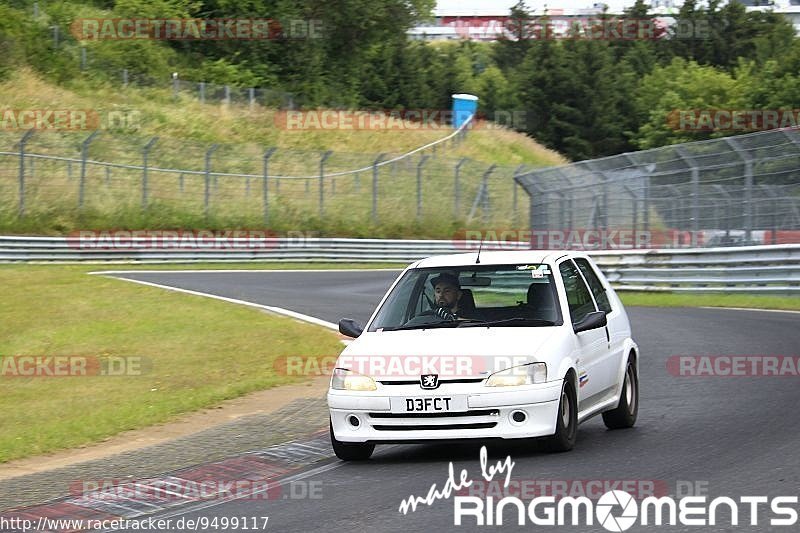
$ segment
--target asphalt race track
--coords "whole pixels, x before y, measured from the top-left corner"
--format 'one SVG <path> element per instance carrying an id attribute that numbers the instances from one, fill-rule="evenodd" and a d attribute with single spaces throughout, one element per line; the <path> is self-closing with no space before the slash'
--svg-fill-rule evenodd
<path id="1" fill-rule="evenodd" d="M 546 454 L 533 442 L 487 442 L 490 466 L 510 455 L 514 462 L 509 493 L 527 502 L 544 487 L 571 487 L 569 492 L 601 483 L 605 490 L 655 487 L 656 495 L 686 496 L 694 489 L 711 497 L 728 496 L 737 501 L 742 496 L 797 496 L 800 491 L 800 390 L 797 377 L 683 377 L 670 374 L 666 362 L 671 355 L 790 355 L 797 357 L 800 343 L 800 314 L 736 310 L 627 308 L 641 352 L 640 367 L 641 396 L 638 424 L 633 430 L 607 431 L 599 416 L 580 426 L 576 449 L 566 454 Z M 465 518 L 465 525 L 454 527 L 454 498 L 438 500 L 405 515 L 397 511 L 402 501 L 412 495 L 424 497 L 434 482 L 440 489 L 448 477 L 448 463 L 453 460 L 456 476 L 463 467 L 475 483 L 465 494 L 484 498 L 479 459 L 480 443 L 379 446 L 370 461 L 361 464 L 340 462 L 332 456 L 307 467 L 305 481 L 319 488 L 317 496 L 219 502 L 159 514 L 173 518 L 222 517 L 270 517 L 266 530 L 286 532 L 331 531 L 473 531 L 496 530 L 497 526 L 476 527 L 474 518 Z M 278 272 L 124 273 L 122 277 L 286 308 L 332 322 L 344 316 L 365 320 L 398 272 Z M 743 504 L 739 526 L 633 526 L 629 531 L 790 531 L 795 527 L 769 527 L 769 505 L 760 506 L 759 526 L 749 526 L 749 507 Z M 516 510 L 506 509 L 504 530 L 607 531 L 596 522 L 589 527 L 516 525 Z M 720 523 L 730 523 L 727 511 L 720 511 Z M 489 488 L 496 491 L 502 484 L 496 480 Z"/>

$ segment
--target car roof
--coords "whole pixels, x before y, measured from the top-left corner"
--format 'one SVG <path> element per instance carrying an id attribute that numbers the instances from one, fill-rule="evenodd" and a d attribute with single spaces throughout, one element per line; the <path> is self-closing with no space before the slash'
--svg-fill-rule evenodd
<path id="1" fill-rule="evenodd" d="M 496 265 L 529 263 L 533 264 L 540 263 L 550 263 L 564 256 L 578 256 L 585 257 L 585 254 L 562 250 L 516 250 L 512 251 L 481 251 L 480 256 L 480 265 Z M 411 266 L 415 268 L 476 266 L 477 252 L 434 256 L 420 260 Z"/>

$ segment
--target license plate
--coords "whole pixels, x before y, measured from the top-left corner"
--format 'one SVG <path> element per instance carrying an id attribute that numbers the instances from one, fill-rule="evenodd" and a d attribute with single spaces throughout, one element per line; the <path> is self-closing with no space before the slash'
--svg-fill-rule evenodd
<path id="1" fill-rule="evenodd" d="M 466 396 L 462 395 L 452 395 L 448 396 L 430 396 L 399 398 L 392 398 L 390 399 L 392 413 L 433 413 L 450 412 L 467 411 L 467 405 Z"/>

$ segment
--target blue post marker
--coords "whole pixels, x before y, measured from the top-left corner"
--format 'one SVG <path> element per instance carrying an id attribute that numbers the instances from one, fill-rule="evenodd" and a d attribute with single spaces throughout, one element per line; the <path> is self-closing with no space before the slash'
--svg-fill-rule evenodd
<path id="1" fill-rule="evenodd" d="M 478 97 L 470 94 L 453 94 L 453 125 L 454 129 L 458 129 L 472 116 L 476 114 L 478 103 Z"/>

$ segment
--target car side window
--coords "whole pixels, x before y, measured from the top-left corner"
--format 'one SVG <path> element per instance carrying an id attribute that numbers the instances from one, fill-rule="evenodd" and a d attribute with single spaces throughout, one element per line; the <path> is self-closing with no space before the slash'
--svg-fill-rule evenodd
<path id="1" fill-rule="evenodd" d="M 587 314 L 596 310 L 590 294 L 577 269 L 571 261 L 567 260 L 560 264 L 559 268 L 566 292 L 568 305 L 572 322 L 574 324 L 585 318 Z"/>
<path id="2" fill-rule="evenodd" d="M 580 258 L 573 259 L 588 283 L 599 309 L 608 313 L 612 311 L 606 291 L 594 270 L 586 259 Z"/>

